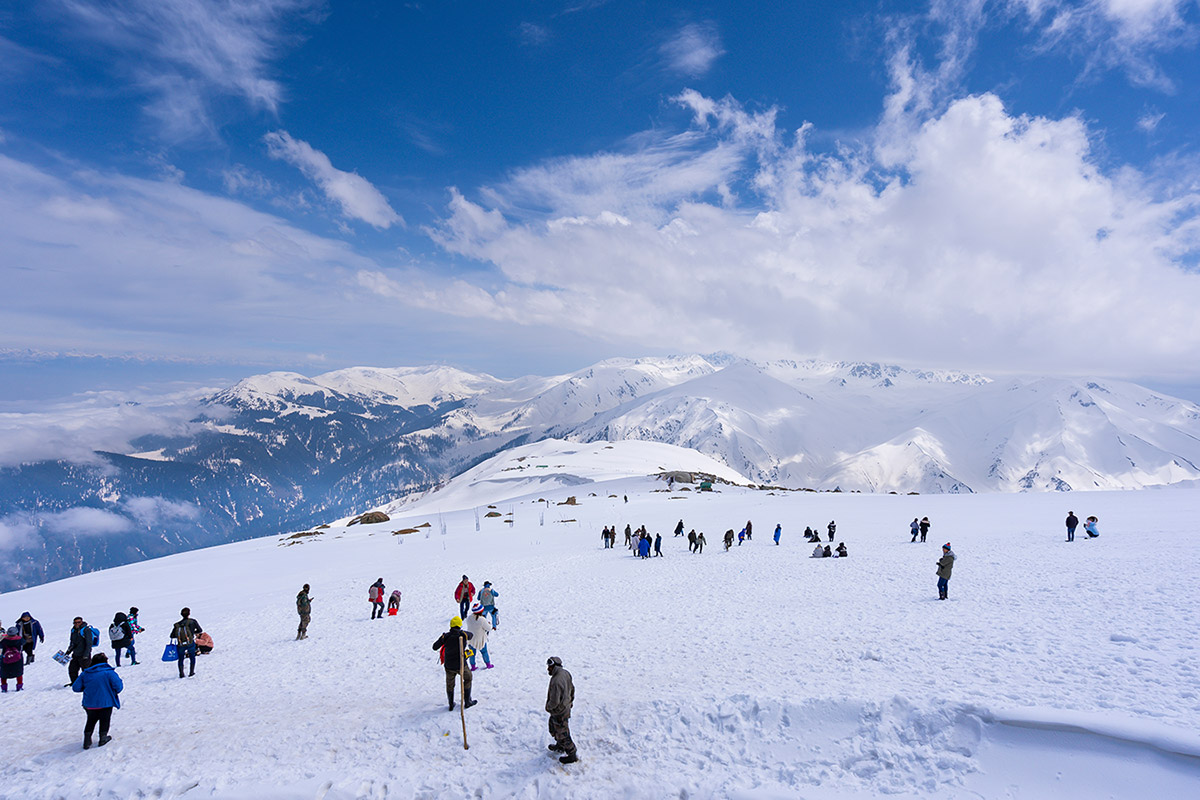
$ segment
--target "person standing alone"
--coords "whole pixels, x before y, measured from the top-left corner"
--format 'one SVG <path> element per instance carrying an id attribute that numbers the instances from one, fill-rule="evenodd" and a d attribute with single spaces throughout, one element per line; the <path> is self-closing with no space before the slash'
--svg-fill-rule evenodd
<path id="1" fill-rule="evenodd" d="M 1069 511 L 1065 521 L 1067 536 L 1066 541 L 1073 542 L 1074 540 L 1075 531 L 1079 523 L 1079 521 L 1073 511 Z"/>
<path id="2" fill-rule="evenodd" d="M 296 597 L 296 604 L 299 617 L 299 624 L 296 637 L 296 640 L 307 639 L 307 628 L 310 621 L 311 609 L 311 599 L 309 595 L 310 588 L 309 584 L 304 584 L 301 590 Z"/>
<path id="3" fill-rule="evenodd" d="M 951 548 L 951 544 L 948 542 L 943 545 L 943 553 L 937 564 L 938 587 L 939 593 L 939 600 L 944 600 L 948 599 L 948 582 L 951 577 L 953 567 L 956 557 Z"/>
<path id="4" fill-rule="evenodd" d="M 195 676 L 196 648 L 196 636 L 203 632 L 202 628 L 194 619 L 190 618 L 190 610 L 187 606 L 181 609 L 181 619 L 175 623 L 172 629 L 171 636 L 177 643 L 177 658 L 179 678 L 184 678 L 184 660 L 186 656 L 190 659 L 188 676 Z"/>
<path id="5" fill-rule="evenodd" d="M 559 760 L 563 764 L 578 762 L 576 746 L 572 740 L 569 729 L 569 721 L 575 694 L 571 675 L 562 665 L 561 658 L 551 656 L 547 661 L 548 674 L 550 675 L 546 705 L 546 710 L 549 714 L 549 732 L 556 741 L 547 747 L 550 751 L 563 753 Z"/>

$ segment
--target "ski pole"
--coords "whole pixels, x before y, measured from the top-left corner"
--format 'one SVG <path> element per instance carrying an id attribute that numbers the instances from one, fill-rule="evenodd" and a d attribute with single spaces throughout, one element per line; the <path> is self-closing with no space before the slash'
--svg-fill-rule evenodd
<path id="1" fill-rule="evenodd" d="M 465 659 L 466 637 L 460 634 L 461 641 L 460 652 L 460 681 L 461 691 L 460 714 L 462 722 L 464 750 L 469 750 L 465 722 L 465 708 L 466 704 L 465 687 Z"/>

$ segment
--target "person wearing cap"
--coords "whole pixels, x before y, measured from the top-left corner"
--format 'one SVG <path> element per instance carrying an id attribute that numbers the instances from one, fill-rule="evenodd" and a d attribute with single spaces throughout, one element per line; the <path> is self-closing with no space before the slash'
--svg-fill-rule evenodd
<path id="1" fill-rule="evenodd" d="M 448 710 L 454 710 L 454 693 L 456 676 L 461 674 L 463 682 L 463 708 L 469 708 L 477 703 L 471 696 L 472 677 L 470 671 L 463 670 L 464 650 L 472 636 L 471 632 L 461 630 L 462 618 L 456 615 L 450 622 L 450 630 L 441 634 L 432 646 L 433 650 L 441 650 L 441 657 L 445 673 Z"/>
<path id="2" fill-rule="evenodd" d="M 546 705 L 546 710 L 549 714 L 549 731 L 555 741 L 547 747 L 550 751 L 563 753 L 559 760 L 564 764 L 578 761 L 576 747 L 569 732 L 569 720 L 575 696 L 571 674 L 564 668 L 560 658 L 553 656 L 547 659 L 548 674 L 550 675 Z"/>
<path id="3" fill-rule="evenodd" d="M 462 581 L 458 584 L 454 593 L 455 600 L 459 602 L 460 608 L 459 617 L 466 617 L 475 593 L 475 587 L 464 573 L 462 577 Z"/>
<path id="4" fill-rule="evenodd" d="M 1065 521 L 1067 537 L 1066 541 L 1073 542 L 1074 540 L 1075 531 L 1079 523 L 1078 517 L 1074 513 L 1073 511 L 1069 511 Z"/>
<path id="5" fill-rule="evenodd" d="M 471 672 L 476 670 L 476 654 L 481 654 L 487 670 L 493 668 L 487 647 L 488 638 L 494 627 L 486 616 L 486 608 L 480 603 L 476 603 L 471 610 L 471 615 L 467 622 L 466 630 L 471 634 L 471 643 L 470 654 L 468 658 Z"/>
<path id="6" fill-rule="evenodd" d="M 123 683 L 115 669 L 107 663 L 107 656 L 103 653 L 97 653 L 90 659 L 90 666 L 79 675 L 72 683 L 73 692 L 83 693 L 82 705 L 87 713 L 83 744 L 83 749 L 90 749 L 92 742 L 92 734 L 98 721 L 99 725 L 99 747 L 106 744 L 113 738 L 108 735 L 113 708 L 120 708 L 119 694 L 123 689 Z"/>
<path id="7" fill-rule="evenodd" d="M 1100 536 L 1098 529 L 1098 518 L 1095 516 L 1089 516 L 1085 522 L 1084 526 L 1087 534 L 1087 538 L 1096 538 Z"/>
<path id="8" fill-rule="evenodd" d="M 33 618 L 29 611 L 24 611 L 17 621 L 23 640 L 23 647 L 25 654 L 25 665 L 32 664 L 35 659 L 35 650 L 37 643 L 45 641 L 44 632 L 39 621 Z"/>
<path id="9" fill-rule="evenodd" d="M 485 612 L 491 616 L 492 629 L 498 629 L 498 612 L 495 606 L 495 598 L 498 597 L 498 592 L 492 585 L 491 581 L 485 581 L 482 588 L 478 594 L 477 600 L 484 608 Z M 613 536 L 615 540 L 615 527 Z"/>
<path id="10" fill-rule="evenodd" d="M 23 651 L 24 643 L 20 627 L 15 625 L 8 628 L 0 642 L 0 691 L 8 693 L 8 681 L 11 677 L 16 679 L 15 691 L 23 691 L 24 655 Z"/>
<path id="11" fill-rule="evenodd" d="M 939 599 L 942 600 L 948 599 L 948 582 L 951 576 L 954 562 L 956 557 L 951 548 L 951 544 L 947 541 L 942 548 L 943 554 L 937 562 L 937 568 Z"/>

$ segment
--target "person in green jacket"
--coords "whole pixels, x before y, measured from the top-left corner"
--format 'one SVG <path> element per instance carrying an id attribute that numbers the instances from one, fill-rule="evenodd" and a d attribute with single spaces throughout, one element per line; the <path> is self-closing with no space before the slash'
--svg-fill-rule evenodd
<path id="1" fill-rule="evenodd" d="M 569 721 L 574 699 L 574 690 L 572 676 L 563 666 L 560 658 L 551 656 L 547 661 L 547 667 L 550 678 L 545 709 L 549 714 L 549 732 L 556 741 L 547 748 L 553 752 L 561 752 L 560 762 L 566 764 L 578 761 L 576 746 L 571 737 L 569 729 Z"/>
<path id="2" fill-rule="evenodd" d="M 310 621 L 311 607 L 311 598 L 309 597 L 310 585 L 304 584 L 302 590 L 297 594 L 296 599 L 297 611 L 300 619 L 297 633 L 296 640 L 307 639 L 307 628 Z"/>
<path id="3" fill-rule="evenodd" d="M 954 562 L 956 557 L 952 550 L 949 541 L 942 546 L 943 553 L 941 557 L 937 562 L 937 568 L 939 599 L 942 600 L 948 599 L 948 582 L 951 576 Z"/>

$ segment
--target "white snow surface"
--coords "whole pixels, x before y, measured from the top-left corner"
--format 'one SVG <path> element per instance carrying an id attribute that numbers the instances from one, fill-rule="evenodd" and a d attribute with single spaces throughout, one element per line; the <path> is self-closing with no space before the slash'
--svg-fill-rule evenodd
<path id="1" fill-rule="evenodd" d="M 1200 539 L 1195 532 L 1200 490 L 909 496 L 765 491 L 720 485 L 715 493 L 686 492 L 651 478 L 625 477 L 593 484 L 597 497 L 566 486 L 509 500 L 513 521 L 427 511 L 385 523 L 237 543 L 98 572 L 0 596 L 0 619 L 9 624 L 25 609 L 40 619 L 49 637 L 26 672 L 28 692 L 0 696 L 5 732 L 0 741 L 4 798 L 272 798 L 283 800 L 390 798 L 1187 798 L 1200 796 Z M 120 668 L 125 685 L 108 747 L 80 750 L 83 710 L 51 655 L 66 645 L 69 622 L 78 613 L 100 628 L 132 604 L 141 608 L 140 665 Z M 500 625 L 488 642 L 494 670 L 476 672 L 464 751 L 459 713 L 446 711 L 442 672 L 431 644 L 458 610 L 451 593 L 463 573 L 499 590 Z M 564 768 L 546 749 L 545 659 L 557 654 L 575 677 L 576 698 L 571 727 L 582 761 Z M 213 637 L 217 649 L 198 660 L 196 677 L 180 680 L 158 657 L 183 604 Z M 630 523 L 663 534 L 664 558 L 635 559 L 622 547 L 601 549 L 600 527 Z M 801 530 L 834 520 L 848 559 L 811 559 Z M 370 621 L 366 587 L 379 576 L 405 593 L 399 617 Z M 1068 509 L 1100 517 L 1101 539 L 1066 543 L 1062 523 Z M 936 601 L 934 562 L 947 539 L 958 556 L 947 603 Z M 296 642 L 294 596 L 305 581 L 312 585 L 313 615 L 309 640 Z M 670 533 L 679 518 L 707 535 L 708 547 L 697 556 Z M 720 534 L 754 521 L 754 540 L 724 553 Z M 908 521 L 928 514 L 933 524 L 928 543 L 909 543 Z M 770 540 L 776 522 L 784 526 L 779 547 Z M 579 506 L 556 505 L 576 493 Z"/>
<path id="2" fill-rule="evenodd" d="M 724 464 L 693 450 L 655 442 L 633 441 L 579 443 L 548 439 L 504 451 L 456 477 L 437 490 L 421 495 L 411 495 L 377 509 L 391 516 L 401 513 L 452 511 L 499 503 L 533 493 L 547 493 L 560 488 L 571 489 L 578 495 L 597 492 L 596 483 L 626 478 L 654 476 L 666 472 L 705 473 L 736 484 L 747 485 L 750 481 Z"/>

